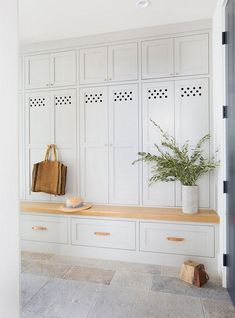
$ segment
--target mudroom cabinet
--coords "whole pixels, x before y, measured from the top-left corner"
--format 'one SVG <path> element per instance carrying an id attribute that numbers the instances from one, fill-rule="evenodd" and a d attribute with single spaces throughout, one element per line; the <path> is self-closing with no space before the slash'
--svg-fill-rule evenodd
<path id="1" fill-rule="evenodd" d="M 137 43 L 129 43 L 125 44 L 120 44 L 100 47 L 80 49 L 80 84 L 89 84 L 111 82 L 126 80 L 138 80 L 138 47 Z"/>
<path id="2" fill-rule="evenodd" d="M 72 89 L 67 90 L 45 91 L 39 91 L 26 94 L 25 98 L 26 120 L 26 131 L 27 165 L 26 163 L 27 173 L 26 187 L 27 191 L 26 196 L 28 199 L 49 200 L 64 200 L 65 196 L 59 197 L 51 197 L 50 195 L 39 193 L 31 193 L 31 180 L 33 164 L 40 161 L 44 160 L 45 151 L 48 144 L 56 144 L 58 149 L 58 159 L 68 166 L 67 183 L 66 191 L 68 196 L 77 192 L 77 174 L 76 141 L 76 90 Z"/>
<path id="3" fill-rule="evenodd" d="M 59 52 L 48 54 L 42 54 L 25 57 L 25 89 L 31 89 L 44 88 L 64 86 L 76 85 L 76 50 L 73 51 Z"/>
<path id="4" fill-rule="evenodd" d="M 111 204 L 124 202 L 127 204 L 139 204 L 139 169 L 138 164 L 132 166 L 132 162 L 137 158 L 137 154 L 139 150 L 139 114 L 138 85 L 136 84 L 105 87 L 93 87 L 81 89 L 80 98 L 81 160 L 81 181 L 82 195 L 86 201 L 91 201 L 99 203 L 111 203 Z"/>
<path id="5" fill-rule="evenodd" d="M 203 74 L 208 74 L 209 70 L 209 51 L 208 34 L 199 34 L 195 35 L 185 36 L 175 38 L 151 40 L 142 42 L 142 79 L 156 78 L 178 76 L 198 75 Z"/>

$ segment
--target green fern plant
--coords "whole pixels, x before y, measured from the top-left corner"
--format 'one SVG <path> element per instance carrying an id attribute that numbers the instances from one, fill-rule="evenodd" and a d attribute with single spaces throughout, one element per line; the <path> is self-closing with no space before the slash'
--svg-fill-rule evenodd
<path id="1" fill-rule="evenodd" d="M 154 155 L 150 153 L 140 152 L 138 154 L 140 158 L 133 162 L 133 164 L 139 161 L 141 161 L 152 164 L 152 176 L 149 180 L 151 184 L 158 181 L 170 182 L 171 181 L 180 181 L 182 185 L 190 186 L 194 186 L 199 178 L 203 175 L 214 169 L 219 165 L 219 161 L 216 161 L 214 155 L 211 159 L 205 157 L 203 153 L 203 145 L 210 139 L 210 135 L 208 134 L 201 138 L 193 150 L 189 145 L 189 141 L 187 141 L 181 146 L 178 145 L 175 138 L 166 132 L 155 122 L 151 120 L 154 126 L 160 131 L 162 139 L 161 140 L 161 146 L 154 144 L 158 153 Z"/>

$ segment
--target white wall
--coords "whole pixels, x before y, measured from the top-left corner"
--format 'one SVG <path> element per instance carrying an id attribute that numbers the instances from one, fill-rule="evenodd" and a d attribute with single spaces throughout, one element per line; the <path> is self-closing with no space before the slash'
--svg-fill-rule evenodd
<path id="1" fill-rule="evenodd" d="M 18 19 L 17 0 L 0 0 L 0 91 L 0 184 L 0 222 L 1 226 L 0 235 L 0 253 L 1 257 L 0 264 L 0 318 L 15 318 L 19 317 L 19 253 L 18 222 L 18 206 L 19 202 L 18 197 L 18 131 L 17 96 L 17 60 L 18 50 L 17 21 Z"/>
<path id="2" fill-rule="evenodd" d="M 225 121 L 222 117 L 222 106 L 225 105 L 224 92 L 224 46 L 222 46 L 222 31 L 224 31 L 223 4 L 225 0 L 219 0 L 213 18 L 212 46 L 213 74 L 213 124 L 214 148 L 219 150 L 218 157 L 220 161 L 220 166 L 217 170 L 215 177 L 215 186 L 216 208 L 221 218 L 220 231 L 220 244 L 219 269 L 223 275 L 223 281 L 224 287 L 226 282 L 226 275 L 225 270 L 222 266 L 222 255 L 226 250 L 226 222 L 225 197 L 223 193 L 223 180 L 225 180 Z"/>

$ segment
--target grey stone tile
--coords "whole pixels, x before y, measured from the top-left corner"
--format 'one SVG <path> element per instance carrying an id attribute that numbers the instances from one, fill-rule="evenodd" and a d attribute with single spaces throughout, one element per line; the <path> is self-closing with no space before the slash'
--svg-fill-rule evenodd
<path id="1" fill-rule="evenodd" d="M 63 278 L 66 273 L 72 268 L 72 266 L 63 264 L 50 263 L 46 262 L 38 261 L 33 261 L 26 267 L 25 272 L 39 275 L 46 276 L 50 277 Z"/>
<path id="2" fill-rule="evenodd" d="M 171 293 L 178 294 L 194 296 L 194 297 L 209 298 L 218 300 L 222 300 L 226 301 L 229 300 L 229 296 L 227 290 L 221 287 L 221 285 L 217 283 L 209 281 L 209 282 L 200 288 L 191 285 L 184 282 L 179 279 L 170 277 L 159 276 L 155 275 L 153 278 L 152 290 L 155 291 L 159 291 L 167 293 Z"/>
<path id="3" fill-rule="evenodd" d="M 29 260 L 25 259 L 21 259 L 21 272 L 23 272 L 30 266 L 31 262 Z"/>
<path id="4" fill-rule="evenodd" d="M 115 273 L 114 271 L 96 268 L 88 267 L 74 266 L 64 277 L 65 279 L 83 281 L 98 283 L 102 284 L 109 285 Z"/>
<path id="5" fill-rule="evenodd" d="M 235 318 L 235 308 L 232 303 L 233 302 L 223 302 L 215 300 L 203 299 L 202 302 L 204 309 L 206 318 Z"/>
<path id="6" fill-rule="evenodd" d="M 23 310 L 20 315 L 20 318 L 47 318 L 44 316 L 40 315 L 30 312 L 29 312 L 25 310 Z"/>
<path id="7" fill-rule="evenodd" d="M 108 287 L 108 288 L 101 292 L 94 306 L 90 312 L 87 318 L 167 318 L 204 318 L 204 315 L 201 303 L 199 298 L 177 295 L 158 293 L 148 291 L 144 292 L 140 290 L 135 290 L 127 288 Z"/>
<path id="8" fill-rule="evenodd" d="M 147 273 L 141 273 L 126 271 L 117 271 L 115 274 L 113 279 L 111 283 L 112 286 L 129 287 L 135 289 L 151 290 L 152 280 L 152 275 Z"/>
<path id="9" fill-rule="evenodd" d="M 174 277 L 179 278 L 180 272 L 180 268 L 178 267 L 162 266 L 161 267 L 161 276 Z"/>
<path id="10" fill-rule="evenodd" d="M 53 255 L 54 254 L 48 253 L 38 253 L 34 252 L 22 251 L 21 253 L 21 257 L 22 259 L 33 260 L 41 260 L 41 261 L 50 259 Z"/>
<path id="11" fill-rule="evenodd" d="M 102 287 L 98 284 L 87 283 L 67 280 L 57 279 L 53 279 L 48 282 L 33 298 L 28 305 L 24 309 L 26 313 L 33 313 L 38 317 L 37 315 L 48 318 L 87 318 L 88 313 L 94 304 L 97 296 Z"/>
<path id="12" fill-rule="evenodd" d="M 32 274 L 22 273 L 20 277 L 21 289 L 21 308 L 23 308 L 38 291 L 48 282 L 50 278 L 49 277 L 34 275 Z"/>

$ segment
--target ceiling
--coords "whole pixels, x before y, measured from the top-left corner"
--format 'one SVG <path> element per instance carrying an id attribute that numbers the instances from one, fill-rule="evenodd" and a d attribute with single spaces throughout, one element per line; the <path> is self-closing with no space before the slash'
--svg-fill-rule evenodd
<path id="1" fill-rule="evenodd" d="M 136 7 L 136 0 L 19 0 L 20 40 L 21 44 L 77 37 L 105 33 L 167 24 L 212 18 L 213 12 L 218 0 L 151 0 L 151 4 L 149 7 L 142 9 Z"/>

